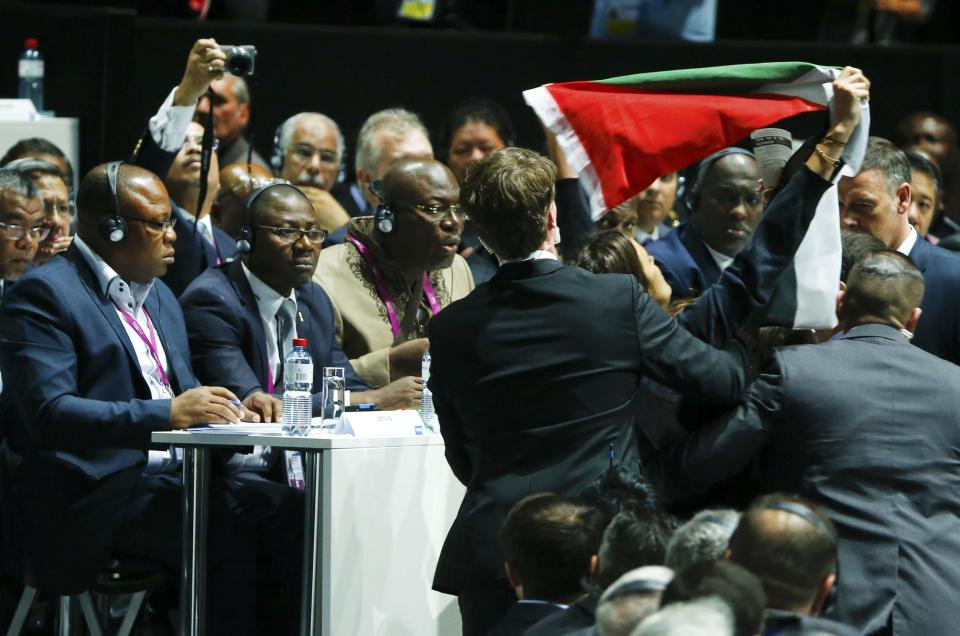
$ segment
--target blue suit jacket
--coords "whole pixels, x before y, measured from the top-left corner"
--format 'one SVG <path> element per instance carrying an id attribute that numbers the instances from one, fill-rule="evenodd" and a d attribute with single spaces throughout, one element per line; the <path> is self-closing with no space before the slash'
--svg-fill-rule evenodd
<path id="1" fill-rule="evenodd" d="M 175 252 L 175 261 L 162 279 L 178 297 L 197 277 L 198 277 L 208 268 L 217 265 L 218 252 L 222 262 L 234 259 L 237 253 L 235 240 L 218 227 L 213 226 L 213 232 L 216 248 L 209 244 L 194 226 L 195 219 L 193 215 L 171 201 L 173 215 L 177 220 L 176 232 L 177 238 L 173 245 Z"/>
<path id="2" fill-rule="evenodd" d="M 43 266 L 29 271 L 6 295 L 0 311 L 0 360 L 5 386 L 0 402 L 0 414 L 6 434 L 3 451 L 5 486 L 4 518 L 5 534 L 19 537 L 14 543 L 4 541 L 5 559 L 22 560 L 26 578 L 52 592 L 74 592 L 84 588 L 109 556 L 109 546 L 129 499 L 134 493 L 152 431 L 169 429 L 170 400 L 152 400 L 132 344 L 111 302 L 98 285 L 94 273 L 75 245 Z M 199 385 L 191 370 L 186 330 L 180 308 L 170 290 L 158 280 L 144 302 L 166 354 L 172 387 L 177 394 Z"/>
<path id="3" fill-rule="evenodd" d="M 925 290 L 921 305 L 922 313 L 912 343 L 928 352 L 956 364 L 960 364 L 960 303 L 957 298 L 960 293 L 960 256 L 952 252 L 933 245 L 919 237 L 909 255 L 924 276 Z"/>
<path id="4" fill-rule="evenodd" d="M 672 300 L 699 296 L 708 288 L 719 280 L 721 271 L 699 236 L 690 224 L 684 224 L 662 239 L 648 243 L 646 249 L 663 273 L 665 279 L 672 289 Z"/>
<path id="5" fill-rule="evenodd" d="M 188 287 L 180 299 L 186 320 L 194 366 L 198 376 L 206 382 L 226 387 L 242 398 L 255 391 L 268 391 L 266 338 L 255 297 L 238 260 L 221 267 L 210 268 Z M 356 374 L 335 336 L 333 312 L 329 298 L 321 287 L 311 282 L 295 289 L 298 311 L 296 328 L 298 336 L 308 339 L 308 349 L 314 364 L 314 388 L 313 415 L 320 415 L 321 403 L 322 371 L 324 366 L 344 367 L 346 388 L 352 391 L 369 390 Z"/>

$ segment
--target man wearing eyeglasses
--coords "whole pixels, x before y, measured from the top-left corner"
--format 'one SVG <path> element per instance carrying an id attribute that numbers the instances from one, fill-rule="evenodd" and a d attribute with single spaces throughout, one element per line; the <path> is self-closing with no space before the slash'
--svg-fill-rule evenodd
<path id="1" fill-rule="evenodd" d="M 7 169 L 0 169 L 0 304 L 14 282 L 21 277 L 33 261 L 39 245 L 48 235 L 49 229 L 43 226 L 43 208 L 36 188 L 31 181 L 16 171 Z"/>
<path id="2" fill-rule="evenodd" d="M 47 236 L 41 241 L 34 259 L 34 264 L 38 265 L 46 262 L 58 253 L 66 250 L 72 242 L 71 230 L 74 214 L 67 177 L 54 163 L 44 160 L 30 157 L 15 160 L 3 167 L 14 170 L 30 179 L 37 188 L 44 208 L 44 226 L 49 229 Z"/>
<path id="3" fill-rule="evenodd" d="M 144 470 L 151 432 L 258 418 L 241 407 L 235 394 L 220 386 L 201 386 L 193 373 L 183 315 L 174 295 L 158 280 L 173 261 L 174 223 L 166 190 L 158 176 L 126 163 L 118 168 L 116 196 L 110 190 L 106 166 L 98 166 L 85 176 L 79 188 L 77 235 L 69 250 L 23 276 L 0 308 L 0 367 L 9 385 L 0 398 L 0 413 L 6 438 L 1 454 L 6 490 L 4 511 L 14 540 L 2 546 L 38 587 L 53 593 L 74 593 L 88 588 L 97 572 L 116 554 L 146 558 L 163 564 L 174 577 L 181 565 L 181 479 L 177 470 L 158 474 Z M 299 568 L 299 555 L 287 556 L 289 534 L 297 534 L 295 525 L 275 521 L 265 542 L 270 507 L 255 508 L 240 485 L 215 479 L 211 488 L 207 633 L 232 634 L 292 633 L 293 626 L 272 627 L 266 618 L 289 597 L 296 599 L 297 582 L 285 587 L 282 578 Z M 297 602 L 285 603 L 294 624 Z M 118 216 L 125 224 L 121 237 L 115 230 Z"/>
<path id="4" fill-rule="evenodd" d="M 330 231 L 343 227 L 349 221 L 349 215 L 330 193 L 337 180 L 345 147 L 342 133 L 334 120 L 320 113 L 302 112 L 287 119 L 279 128 L 271 162 L 275 175 L 292 183 L 301 189 L 321 216 L 322 227 Z"/>
<path id="5" fill-rule="evenodd" d="M 336 329 L 342 345 L 354 368 L 368 386 L 381 387 L 405 376 L 420 376 L 422 355 L 430 345 L 425 337 L 427 321 L 444 307 L 468 294 L 475 285 L 466 261 L 456 253 L 463 230 L 464 217 L 459 208 L 459 187 L 455 177 L 445 165 L 433 159 L 398 159 L 386 173 L 379 192 L 393 220 L 389 229 L 379 216 L 356 217 L 350 222 L 346 242 L 326 249 L 320 257 L 314 280 L 324 287 L 334 304 Z"/>
<path id="6" fill-rule="evenodd" d="M 353 391 L 352 402 L 371 402 L 385 409 L 416 407 L 423 387 L 411 377 L 371 392 L 354 371 L 336 338 L 332 306 L 325 290 L 311 281 L 327 232 L 320 225 L 320 217 L 305 195 L 294 185 L 276 180 L 259 193 L 247 218 L 252 236 L 250 250 L 227 266 L 209 269 L 187 289 L 180 300 L 185 315 L 194 367 L 200 379 L 227 387 L 243 398 L 244 406 L 260 414 L 262 421 L 279 421 L 281 402 L 275 396 L 282 392 L 283 357 L 290 351 L 293 338 L 306 338 L 314 366 L 314 415 L 321 415 L 321 383 L 323 366 L 344 367 L 346 389 Z M 257 469 L 266 469 L 256 456 L 246 461 Z"/>
<path id="7" fill-rule="evenodd" d="M 209 267 L 232 260 L 236 255 L 236 243 L 234 239 L 212 223 L 211 211 L 219 188 L 219 168 L 215 151 L 211 156 L 210 168 L 207 177 L 207 190 L 201 206 L 197 211 L 200 187 L 201 157 L 201 145 L 204 127 L 193 121 L 187 127 L 185 138 L 164 180 L 169 193 L 174 217 L 180 225 L 174 245 L 176 260 L 162 279 L 178 297 L 187 286 Z M 214 151 L 218 143 L 214 140 Z"/>

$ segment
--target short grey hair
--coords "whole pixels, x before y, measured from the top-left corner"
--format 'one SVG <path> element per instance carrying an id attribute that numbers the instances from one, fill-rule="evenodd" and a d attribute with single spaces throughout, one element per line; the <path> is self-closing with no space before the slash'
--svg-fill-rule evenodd
<path id="1" fill-rule="evenodd" d="M 895 195 L 897 190 L 902 183 L 912 183 L 912 172 L 909 161 L 905 153 L 888 140 L 882 137 L 870 136 L 868 142 L 865 156 L 859 172 L 875 169 L 883 175 L 888 190 L 891 195 Z"/>
<path id="2" fill-rule="evenodd" d="M 734 615 L 729 606 L 716 596 L 710 596 L 683 603 L 672 603 L 645 619 L 631 636 L 734 636 Z"/>
<path id="3" fill-rule="evenodd" d="M 673 577 L 673 572 L 662 566 L 645 566 L 629 571 L 606 588 L 599 601 L 596 612 L 596 629 L 598 636 L 629 636 L 636 626 L 648 616 L 656 612 L 659 606 L 663 591 Z M 636 590 L 626 590 L 633 584 L 648 584 L 638 585 Z"/>
<path id="4" fill-rule="evenodd" d="M 277 134 L 277 144 L 281 154 L 285 155 L 290 144 L 294 131 L 302 124 L 310 120 L 315 120 L 321 122 L 330 127 L 334 130 L 337 141 L 337 162 L 341 160 L 346 150 L 345 141 L 339 126 L 333 119 L 323 114 L 315 112 L 302 112 L 294 115 L 283 122 L 280 127 Z"/>
<path id="5" fill-rule="evenodd" d="M 67 177 L 61 169 L 51 162 L 33 157 L 25 157 L 9 162 L 2 169 L 13 170 L 31 179 L 35 179 L 39 175 L 46 175 L 53 176 L 61 180 L 70 193 L 71 187 Z"/>
<path id="6" fill-rule="evenodd" d="M 675 531 L 666 548 L 665 565 L 675 571 L 679 572 L 694 564 L 706 561 L 712 561 L 720 559 L 727 548 L 731 537 L 739 522 L 740 513 L 731 509 L 709 509 L 701 511 Z"/>
<path id="7" fill-rule="evenodd" d="M 223 78 L 231 80 L 231 83 L 233 94 L 239 103 L 244 104 L 250 104 L 250 94 L 248 86 L 244 78 L 240 76 L 233 75 L 229 73 L 225 73 Z"/>
<path id="8" fill-rule="evenodd" d="M 0 168 L 0 194 L 8 192 L 30 199 L 37 199 L 39 195 L 38 190 L 32 180 L 14 169 Z"/>
<path id="9" fill-rule="evenodd" d="M 387 132 L 403 137 L 415 132 L 422 133 L 429 141 L 429 133 L 420 118 L 414 113 L 402 108 L 391 108 L 376 112 L 365 120 L 358 136 L 356 156 L 356 168 L 361 167 L 371 173 L 375 171 L 380 159 L 381 150 L 376 138 L 380 133 Z"/>

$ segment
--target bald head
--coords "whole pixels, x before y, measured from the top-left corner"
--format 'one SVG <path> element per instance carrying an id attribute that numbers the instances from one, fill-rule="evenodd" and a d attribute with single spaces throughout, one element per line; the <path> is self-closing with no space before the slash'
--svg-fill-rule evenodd
<path id="1" fill-rule="evenodd" d="M 812 613 L 811 608 L 819 609 L 818 596 L 825 596 L 824 585 L 833 572 L 836 564 L 836 532 L 831 521 L 822 508 L 797 496 L 782 494 L 773 494 L 760 497 L 743 514 L 729 544 L 729 559 L 744 567 L 761 579 L 769 608 Z"/>
<path id="2" fill-rule="evenodd" d="M 84 176 L 79 187 L 77 197 L 78 230 L 84 227 L 94 228 L 101 218 L 114 212 L 114 199 L 107 176 L 107 164 L 102 164 L 93 168 Z M 119 168 L 117 179 L 118 202 L 121 214 L 125 213 L 125 208 L 134 204 L 143 190 L 159 189 L 166 195 L 166 189 L 161 179 L 153 173 L 138 166 L 124 163 Z M 81 236 L 86 239 L 86 235 L 81 231 Z"/>
<path id="3" fill-rule="evenodd" d="M 239 162 L 226 165 L 220 170 L 220 179 L 221 191 L 235 188 L 241 183 L 245 184 L 250 182 L 251 177 L 254 179 L 271 179 L 272 175 L 269 170 L 257 164 L 250 164 L 248 170 L 248 164 L 244 162 Z"/>
<path id="4" fill-rule="evenodd" d="M 267 189 L 255 199 L 254 204 L 250 211 L 250 222 L 255 225 L 265 223 L 263 217 L 268 211 L 279 207 L 286 208 L 298 206 L 304 201 L 313 210 L 309 200 L 301 190 L 292 184 L 281 183 L 272 186 Z"/>
<path id="5" fill-rule="evenodd" d="M 847 280 L 847 288 L 843 296 L 839 318 L 848 327 L 866 323 L 879 323 L 901 328 L 907 325 L 922 299 L 924 291 L 924 278 L 909 258 L 893 250 L 884 250 L 866 256 L 852 268 Z"/>
<path id="6" fill-rule="evenodd" d="M 405 201 L 413 197 L 419 196 L 419 187 L 425 182 L 437 184 L 449 184 L 458 188 L 456 179 L 452 172 L 442 163 L 434 159 L 416 158 L 402 158 L 395 161 L 384 176 L 384 191 L 390 201 Z"/>

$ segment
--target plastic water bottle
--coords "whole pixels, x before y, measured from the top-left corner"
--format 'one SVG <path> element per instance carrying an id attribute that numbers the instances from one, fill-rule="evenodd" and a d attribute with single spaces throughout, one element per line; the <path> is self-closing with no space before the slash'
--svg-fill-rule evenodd
<path id="1" fill-rule="evenodd" d="M 284 392 L 282 398 L 282 432 L 287 435 L 302 436 L 309 434 L 311 425 L 312 407 L 312 398 L 313 364 L 312 359 L 306 348 L 308 343 L 306 339 L 296 338 L 292 342 L 294 347 L 284 360 Z"/>
<path id="2" fill-rule="evenodd" d="M 427 429 L 434 433 L 438 432 L 438 420 L 434 408 L 432 394 L 427 385 L 430 375 L 431 356 L 428 350 L 423 355 L 422 359 L 421 376 L 424 388 L 423 390 L 419 412 L 420 417 Z"/>
<path id="3" fill-rule="evenodd" d="M 18 97 L 32 100 L 38 113 L 43 111 L 44 74 L 44 61 L 38 49 L 38 39 L 30 38 L 25 41 L 25 48 L 19 59 L 18 70 L 19 80 Z"/>

